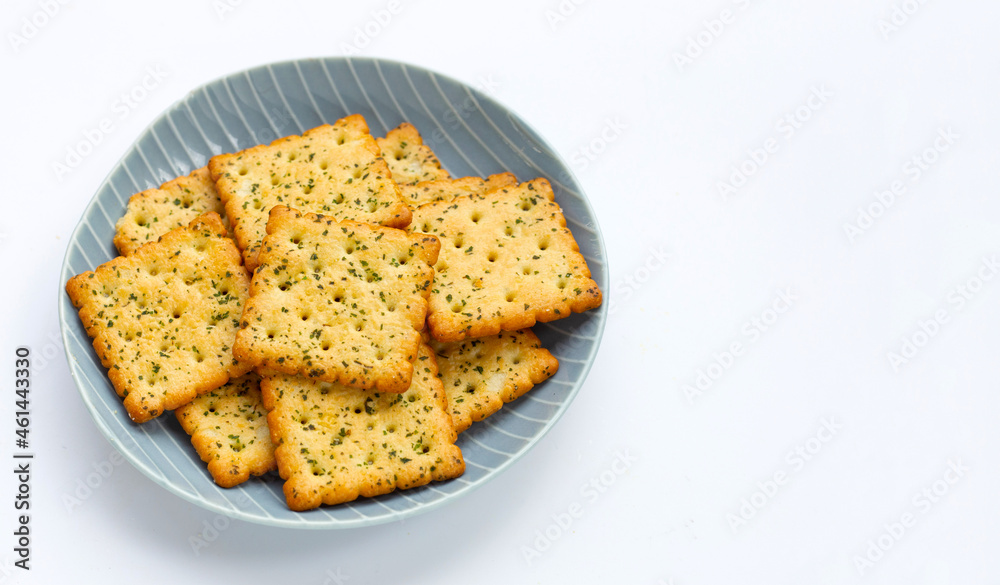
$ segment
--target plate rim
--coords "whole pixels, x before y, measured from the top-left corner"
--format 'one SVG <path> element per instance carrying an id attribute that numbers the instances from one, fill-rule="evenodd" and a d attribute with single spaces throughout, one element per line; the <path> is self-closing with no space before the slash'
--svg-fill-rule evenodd
<path id="1" fill-rule="evenodd" d="M 166 107 L 139 132 L 107 173 L 84 208 L 68 240 L 60 271 L 58 313 L 63 348 L 69 371 L 78 392 L 93 421 L 107 441 L 135 468 L 166 491 L 204 509 L 239 520 L 274 527 L 321 530 L 351 529 L 395 522 L 431 511 L 475 491 L 499 475 L 534 449 L 563 417 L 584 385 L 599 352 L 609 315 L 608 288 L 610 280 L 607 251 L 596 213 L 572 168 L 536 129 L 515 111 L 494 97 L 462 81 L 428 68 L 398 60 L 373 57 L 327 56 L 284 60 L 256 65 L 213 78 L 192 89 Z M 68 318 L 80 319 L 65 290 L 70 273 L 70 256 L 88 217 L 97 204 L 100 193 L 108 187 L 112 178 L 139 142 L 168 115 L 200 91 L 228 79 L 275 67 L 300 65 L 307 62 L 345 62 L 353 69 L 354 62 L 368 62 L 378 68 L 382 63 L 419 72 L 447 80 L 471 93 L 476 100 L 488 102 L 510 116 L 531 133 L 530 138 L 540 144 L 559 164 L 575 186 L 578 197 L 592 222 L 597 247 L 604 265 L 599 286 L 605 297 L 599 308 L 590 311 L 597 314 L 597 326 L 593 332 L 594 342 L 579 373 L 579 381 L 573 385 L 557 409 L 526 445 L 474 482 L 437 500 L 377 517 L 363 516 L 343 520 L 309 521 L 304 515 L 301 521 L 255 515 L 241 509 L 228 507 L 196 496 L 176 487 L 169 479 L 137 459 L 100 417 L 97 406 L 86 393 L 70 346 Z"/>

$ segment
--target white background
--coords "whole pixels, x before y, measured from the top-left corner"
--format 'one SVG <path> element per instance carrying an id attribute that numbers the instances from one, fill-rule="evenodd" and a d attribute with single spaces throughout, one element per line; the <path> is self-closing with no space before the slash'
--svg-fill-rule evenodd
<path id="1" fill-rule="evenodd" d="M 31 572 L 13 568 L 13 475 L 0 482 L 0 583 L 230 582 L 313 583 L 619 583 L 688 585 L 726 583 L 1000 583 L 998 369 L 1000 283 L 988 261 L 1000 254 L 997 96 L 1000 89 L 1000 4 L 984 1 L 848 0 L 823 3 L 768 0 L 641 2 L 405 2 L 384 27 L 370 24 L 388 2 L 272 2 L 195 0 L 161 2 L 70 0 L 47 20 L 38 0 L 7 0 L 2 5 L 3 137 L 0 230 L 2 373 L 0 457 L 13 453 L 13 358 L 17 344 L 34 348 Z M 343 532 L 302 532 L 226 521 L 167 492 L 118 459 L 90 420 L 68 373 L 58 336 L 59 269 L 68 237 L 103 178 L 144 127 L 170 104 L 206 81 L 249 67 L 293 58 L 344 54 L 352 44 L 363 55 L 405 60 L 483 87 L 530 122 L 572 164 L 598 215 L 609 252 L 614 307 L 594 369 L 568 413 L 537 447 L 489 485 L 439 510 L 399 523 Z M 58 178 L 52 167 L 105 117 L 114 127 L 76 168 Z M 142 82 L 148 67 L 168 75 L 124 116 L 115 101 Z M 89 475 L 110 463 L 113 470 L 79 505 L 68 510 L 66 501 Z M 750 176 L 725 198 L 719 189 L 742 163 Z M 781 314 L 767 312 L 786 289 L 794 299 Z M 900 194 L 877 201 L 895 180 Z M 890 361 L 911 340 L 905 363 Z M 629 468 L 615 464 L 616 453 L 629 454 Z M 212 539 L 196 551 L 191 537 Z M 580 489 L 595 480 L 604 492 Z M 23 19 L 44 23 L 33 33 Z"/>

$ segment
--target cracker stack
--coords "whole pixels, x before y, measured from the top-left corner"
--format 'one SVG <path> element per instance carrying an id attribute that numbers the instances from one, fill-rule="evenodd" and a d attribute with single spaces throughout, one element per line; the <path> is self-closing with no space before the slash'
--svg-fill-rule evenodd
<path id="1" fill-rule="evenodd" d="M 527 327 L 598 306 L 602 299 L 545 179 L 518 184 L 512 173 L 452 179 L 414 127 L 405 123 L 376 140 L 359 114 L 269 144 L 211 158 L 209 166 L 132 197 L 113 241 L 123 256 L 70 280 L 66 287 L 131 418 L 141 423 L 172 409 L 218 486 L 230 487 L 277 469 L 291 510 L 306 510 L 457 477 L 465 470 L 456 435 L 556 373 L 559 364 Z M 223 208 L 233 227 L 232 240 L 218 214 Z"/>
<path id="2" fill-rule="evenodd" d="M 257 255 L 264 237 L 270 209 L 277 205 L 285 205 L 303 211 L 319 213 L 333 217 L 394 227 L 405 227 L 410 222 L 410 210 L 404 202 L 375 140 L 369 133 L 365 120 L 358 114 L 307 131 L 301 136 L 287 137 L 237 153 L 220 155 L 210 159 L 209 168 L 232 225 L 235 239 L 243 253 L 247 268 L 253 270 L 258 264 Z"/>
<path id="3" fill-rule="evenodd" d="M 249 299 L 234 346 L 234 355 L 258 368 L 266 368 L 357 388 L 399 393 L 408 389 L 427 312 L 427 298 L 434 275 L 432 267 L 440 248 L 436 238 L 373 225 L 328 217 L 277 206 L 271 210 L 258 268 L 252 280 Z"/>

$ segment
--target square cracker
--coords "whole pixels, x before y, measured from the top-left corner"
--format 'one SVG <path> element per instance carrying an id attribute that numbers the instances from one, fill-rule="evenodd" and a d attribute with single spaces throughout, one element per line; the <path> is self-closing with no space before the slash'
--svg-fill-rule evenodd
<path id="1" fill-rule="evenodd" d="M 217 484 L 227 488 L 243 483 L 252 475 L 258 476 L 277 469 L 273 447 L 259 388 L 259 377 L 254 372 L 241 377 L 232 379 L 222 387 L 200 396 L 175 410 L 175 415 L 183 428 L 190 436 L 193 445 Z"/>
<path id="2" fill-rule="evenodd" d="M 482 420 L 500 410 L 504 403 L 513 401 L 556 373 L 559 365 L 557 359 L 543 346 L 530 328 L 518 331 L 505 332 L 492 336 L 448 343 L 430 341 L 437 356 L 440 374 L 448 400 L 449 411 L 457 433 L 466 430 L 474 422 Z"/>
<path id="3" fill-rule="evenodd" d="M 413 185 L 419 182 L 444 179 L 449 178 L 449 173 L 441 167 L 441 163 L 431 149 L 423 143 L 422 138 L 416 128 L 410 124 L 404 122 L 394 129 L 387 133 L 386 137 L 376 139 L 378 145 L 391 170 L 394 181 L 400 185 Z"/>
<path id="4" fill-rule="evenodd" d="M 66 288 L 97 353 L 133 421 L 144 422 L 189 402 L 197 395 L 219 388 L 231 378 L 246 374 L 251 365 L 236 361 L 231 350 L 249 287 L 249 277 L 240 262 L 240 255 L 216 213 L 208 213 L 191 222 L 188 227 L 174 229 L 155 242 L 143 245 L 130 256 L 119 257 L 70 279 Z"/>
<path id="5" fill-rule="evenodd" d="M 434 236 L 408 234 L 401 230 L 348 221 L 338 222 L 333 218 L 279 206 L 272 209 L 258 267 L 252 279 L 250 295 L 234 345 L 235 356 L 257 366 L 364 389 L 374 389 L 384 392 L 403 392 L 408 388 L 427 311 L 427 298 L 435 271 L 429 266 L 436 260 L 439 244 Z"/>
<path id="6" fill-rule="evenodd" d="M 308 510 L 323 504 L 335 504 L 354 500 L 359 496 L 370 497 L 456 477 L 465 472 L 461 450 L 455 445 L 456 435 L 446 408 L 446 401 L 432 350 L 422 343 L 412 384 L 405 394 L 382 394 L 363 391 L 301 377 L 264 372 L 262 382 L 262 391 L 280 475 L 285 480 L 284 489 L 288 505 L 292 510 Z"/>
<path id="7" fill-rule="evenodd" d="M 458 179 L 446 179 L 420 182 L 414 185 L 402 185 L 400 189 L 404 199 L 411 208 L 438 201 L 449 201 L 458 197 L 472 195 L 482 195 L 490 191 L 500 188 L 513 186 L 517 184 L 517 178 L 511 173 L 506 172 L 492 175 L 485 179 L 478 177 L 466 177 Z"/>
<path id="8" fill-rule="evenodd" d="M 439 341 L 454 341 L 497 334 L 502 330 L 513 331 L 561 318 L 599 306 L 602 296 L 573 237 L 547 180 L 537 179 L 512 187 L 498 189 L 484 195 L 472 195 L 428 204 L 415 209 L 409 231 L 432 234 L 441 239 L 441 248 L 430 298 L 428 324 L 432 336 Z"/>
<path id="9" fill-rule="evenodd" d="M 185 176 L 174 179 L 163 184 L 158 188 L 146 190 L 131 196 L 128 202 L 126 213 L 116 222 L 116 233 L 113 242 L 121 255 L 126 256 L 132 253 L 142 244 L 154 241 L 172 229 L 186 226 L 197 217 L 208 212 L 224 213 L 224 208 L 207 167 L 202 167 Z"/>
<path id="10" fill-rule="evenodd" d="M 336 122 L 309 130 L 301 136 L 292 136 L 236 153 L 219 155 L 210 160 L 209 167 L 232 225 L 236 241 L 250 270 L 256 267 L 259 248 L 265 234 L 269 210 L 276 205 L 284 205 L 305 211 L 325 214 L 340 219 L 348 219 L 393 227 L 405 227 L 410 221 L 410 210 L 402 200 L 399 190 L 362 116 L 352 115 Z"/>

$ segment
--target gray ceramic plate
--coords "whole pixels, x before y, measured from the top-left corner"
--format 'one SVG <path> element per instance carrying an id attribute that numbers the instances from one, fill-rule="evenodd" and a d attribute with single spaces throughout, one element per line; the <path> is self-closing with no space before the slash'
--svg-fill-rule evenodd
<path id="1" fill-rule="evenodd" d="M 449 78 L 413 66 L 381 60 L 329 58 L 278 63 L 231 75 L 194 91 L 164 113 L 146 129 L 113 170 L 88 205 L 70 241 L 62 269 L 61 283 L 116 256 L 112 243 L 115 221 L 123 214 L 129 196 L 205 165 L 212 155 L 240 150 L 356 113 L 365 116 L 373 135 L 380 136 L 404 121 L 414 124 L 453 176 L 481 176 L 509 170 L 521 179 L 548 178 L 598 285 L 608 292 L 606 253 L 595 216 L 578 183 L 555 151 L 515 114 L 477 90 Z M 216 486 L 174 417 L 167 415 L 140 426 L 131 422 L 116 395 L 67 296 L 61 290 L 59 308 L 61 325 L 70 371 L 99 429 L 133 465 L 167 490 L 212 511 L 248 521 L 297 528 L 346 528 L 392 521 L 435 508 L 486 483 L 528 451 L 558 420 L 582 385 L 596 354 L 607 316 L 607 303 L 597 310 L 535 327 L 535 331 L 560 362 L 559 373 L 498 413 L 461 434 L 458 441 L 466 461 L 466 473 L 459 479 L 304 513 L 288 511 L 277 475 L 254 479 L 228 491 Z"/>

